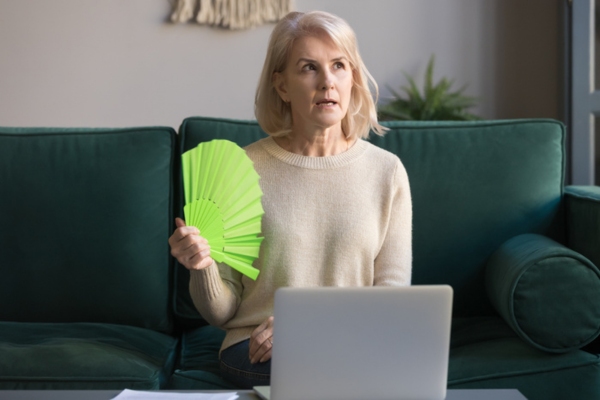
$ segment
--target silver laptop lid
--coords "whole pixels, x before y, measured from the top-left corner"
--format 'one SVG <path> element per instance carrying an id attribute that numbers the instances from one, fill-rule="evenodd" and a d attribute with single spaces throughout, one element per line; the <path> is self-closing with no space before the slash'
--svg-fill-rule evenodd
<path id="1" fill-rule="evenodd" d="M 433 286 L 346 288 L 282 288 L 277 290 L 275 297 L 273 348 L 271 375 L 271 400 L 324 400 L 445 399 L 446 393 L 452 302 L 452 290 L 448 285 Z"/>

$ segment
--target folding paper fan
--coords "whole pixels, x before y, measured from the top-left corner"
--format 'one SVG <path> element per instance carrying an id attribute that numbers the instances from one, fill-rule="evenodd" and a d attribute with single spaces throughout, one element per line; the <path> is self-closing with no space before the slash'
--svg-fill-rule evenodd
<path id="1" fill-rule="evenodd" d="M 259 177 L 245 151 L 234 143 L 226 140 L 214 140 L 200 144 L 182 155 L 182 163 L 185 198 L 184 213 L 187 225 L 197 227 L 210 246 L 212 258 L 228 265 L 255 281 L 260 272 L 251 265 L 258 256 L 261 242 L 265 238 L 257 236 L 261 233 L 261 222 L 264 211 L 261 204 L 262 192 L 259 185 Z"/>

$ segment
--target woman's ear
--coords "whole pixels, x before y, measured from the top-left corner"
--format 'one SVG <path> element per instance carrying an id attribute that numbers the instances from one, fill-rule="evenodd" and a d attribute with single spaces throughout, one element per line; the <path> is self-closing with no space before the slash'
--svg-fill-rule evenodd
<path id="1" fill-rule="evenodd" d="M 272 79 L 274 87 L 282 100 L 283 101 L 287 103 L 290 101 L 288 95 L 286 83 L 283 74 L 279 72 L 275 72 Z"/>

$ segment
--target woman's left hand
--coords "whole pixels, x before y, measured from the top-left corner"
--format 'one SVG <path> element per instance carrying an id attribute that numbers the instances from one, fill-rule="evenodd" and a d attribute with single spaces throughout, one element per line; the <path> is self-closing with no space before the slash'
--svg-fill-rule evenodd
<path id="1" fill-rule="evenodd" d="M 258 362 L 265 362 L 271 359 L 273 343 L 273 325 L 274 317 L 271 316 L 256 328 L 253 332 L 250 338 L 249 351 L 250 362 L 254 364 Z"/>

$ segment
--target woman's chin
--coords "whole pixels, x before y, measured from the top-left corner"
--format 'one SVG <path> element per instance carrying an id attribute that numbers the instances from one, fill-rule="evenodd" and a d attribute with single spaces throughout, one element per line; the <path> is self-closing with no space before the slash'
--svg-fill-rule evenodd
<path id="1" fill-rule="evenodd" d="M 331 113 L 326 111 L 321 113 L 314 118 L 315 124 L 323 128 L 331 128 L 340 125 L 344 117 L 342 113 L 331 110 Z"/>

